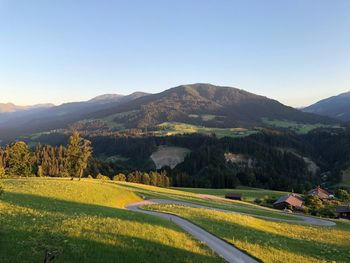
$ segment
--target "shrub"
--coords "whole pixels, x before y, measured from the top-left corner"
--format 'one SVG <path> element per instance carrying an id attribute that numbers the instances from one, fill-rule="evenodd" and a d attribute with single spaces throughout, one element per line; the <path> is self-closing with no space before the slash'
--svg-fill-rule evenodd
<path id="1" fill-rule="evenodd" d="M 267 204 L 271 204 L 271 205 L 275 203 L 278 199 L 275 197 L 269 197 L 266 199 L 265 200 Z"/>
<path id="2" fill-rule="evenodd" d="M 4 192 L 4 189 L 1 183 L 0 184 L 0 198 L 1 196 Z"/>
<path id="3" fill-rule="evenodd" d="M 41 165 L 38 166 L 37 176 L 39 177 L 43 177 L 43 170 Z"/>
<path id="4" fill-rule="evenodd" d="M 113 181 L 126 181 L 126 176 L 124 174 L 120 173 L 118 174 L 113 177 Z"/>
<path id="5" fill-rule="evenodd" d="M 263 203 L 263 200 L 262 200 L 258 198 L 257 197 L 254 201 L 255 203 L 260 205 L 261 204 Z"/>
<path id="6" fill-rule="evenodd" d="M 96 179 L 103 180 L 109 180 L 111 179 L 107 176 L 103 175 L 99 173 L 96 177 Z"/>
<path id="7" fill-rule="evenodd" d="M 343 189 L 338 189 L 335 193 L 336 197 L 340 199 L 342 201 L 349 201 L 350 199 L 350 193 L 347 193 L 349 192 Z"/>
<path id="8" fill-rule="evenodd" d="M 0 178 L 5 178 L 6 177 L 5 168 L 4 167 L 0 167 Z"/>
<path id="9" fill-rule="evenodd" d="M 93 179 L 93 178 L 90 174 L 86 177 L 89 179 Z"/>

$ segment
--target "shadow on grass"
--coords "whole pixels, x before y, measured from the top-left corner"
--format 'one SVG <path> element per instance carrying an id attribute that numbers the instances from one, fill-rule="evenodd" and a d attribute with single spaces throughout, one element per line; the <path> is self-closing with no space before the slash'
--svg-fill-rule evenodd
<path id="1" fill-rule="evenodd" d="M 85 216 L 95 216 L 112 217 L 124 220 L 132 221 L 140 223 L 148 223 L 177 230 L 179 229 L 173 224 L 169 224 L 166 220 L 155 218 L 154 216 L 126 210 L 125 209 L 115 208 L 91 204 L 87 204 L 63 200 L 29 194 L 6 192 L 1 200 L 6 203 L 36 210 L 37 211 L 57 213 L 61 213 L 70 217 L 76 217 L 80 215 Z"/>
<path id="2" fill-rule="evenodd" d="M 60 255 L 52 262 L 147 262 L 223 262 L 215 256 L 204 255 L 184 249 L 171 246 L 173 237 L 169 236 L 161 237 L 167 242 L 155 241 L 150 238 L 139 238 L 136 231 L 127 235 L 118 233 L 118 228 L 112 229 L 114 225 L 89 228 L 78 228 L 78 230 L 57 232 L 55 224 L 62 224 L 61 219 L 70 218 L 76 218 L 79 225 L 79 216 L 96 216 L 116 218 L 125 221 L 152 225 L 147 230 L 151 236 L 153 226 L 158 226 L 182 233 L 176 226 L 167 221 L 150 215 L 133 212 L 128 210 L 74 202 L 28 194 L 7 192 L 2 198 L 2 202 L 20 207 L 32 209 L 36 212 L 48 212 L 54 214 L 50 215 L 41 213 L 43 217 L 34 221 L 30 213 L 23 216 L 17 216 L 13 213 L 0 218 L 0 263 L 15 262 L 42 262 L 46 251 L 58 251 Z M 143 230 L 139 229 L 141 234 Z"/>
<path id="3" fill-rule="evenodd" d="M 28 232 L 16 230 L 11 232 L 11 236 L 0 236 L 1 241 L 0 254 L 0 262 L 5 263 L 12 263 L 19 262 L 23 263 L 42 262 L 46 251 L 59 251 L 53 262 L 75 263 L 80 262 L 88 263 L 111 262 L 121 263 L 140 262 L 148 263 L 161 262 L 201 262 L 205 263 L 224 262 L 216 256 L 203 255 L 140 238 L 120 235 L 113 235 L 110 237 L 119 240 L 114 244 L 108 244 L 88 239 L 65 236 L 54 237 L 49 234 L 40 235 L 39 233 Z"/>

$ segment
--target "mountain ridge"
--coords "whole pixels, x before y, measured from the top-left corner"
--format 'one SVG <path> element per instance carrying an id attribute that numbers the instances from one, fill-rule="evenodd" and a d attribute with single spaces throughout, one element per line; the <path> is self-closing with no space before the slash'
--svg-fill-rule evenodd
<path id="1" fill-rule="evenodd" d="M 197 83 L 174 87 L 155 94 L 149 94 L 141 92 L 136 92 L 125 96 L 116 94 L 105 94 L 84 102 L 76 102 L 66 103 L 35 114 L 29 114 L 24 117 L 18 117 L 2 122 L 0 129 L 0 137 L 9 137 L 27 135 L 38 132 L 67 128 L 71 125 L 84 120 L 97 121 L 113 130 L 128 129 L 152 129 L 163 122 L 180 122 L 207 127 L 222 128 L 228 128 L 239 127 L 248 128 L 265 125 L 264 119 L 291 121 L 301 123 L 334 123 L 331 119 L 314 114 L 302 112 L 296 109 L 282 104 L 275 100 L 240 89 L 224 86 L 220 86 L 204 83 Z"/>
<path id="2" fill-rule="evenodd" d="M 338 119 L 342 121 L 349 122 L 350 120 L 350 90 L 349 92 L 345 92 L 338 95 L 329 97 L 319 101 L 309 106 L 304 108 L 303 111 L 306 112 L 317 114 L 334 118 Z"/>

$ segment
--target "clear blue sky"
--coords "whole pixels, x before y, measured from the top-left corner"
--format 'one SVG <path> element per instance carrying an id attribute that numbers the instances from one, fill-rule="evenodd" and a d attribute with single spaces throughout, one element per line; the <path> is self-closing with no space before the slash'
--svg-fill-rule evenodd
<path id="1" fill-rule="evenodd" d="M 113 1 L 95 0 L 0 0 L 0 102 L 13 102 L 21 105 L 46 102 L 60 103 L 65 101 L 84 100 L 103 93 L 118 93 L 125 94 L 136 91 L 158 92 L 176 85 L 199 82 L 233 86 L 280 100 L 286 104 L 294 106 L 306 105 L 324 97 L 350 90 L 350 0 L 343 0 L 273 0 L 138 0 Z"/>

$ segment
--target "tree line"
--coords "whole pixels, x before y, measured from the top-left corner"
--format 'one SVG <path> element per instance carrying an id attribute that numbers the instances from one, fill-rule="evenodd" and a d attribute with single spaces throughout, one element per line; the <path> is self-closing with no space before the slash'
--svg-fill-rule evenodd
<path id="1" fill-rule="evenodd" d="M 54 177 L 78 177 L 80 180 L 83 176 L 101 179 L 111 179 L 119 181 L 124 181 L 162 187 L 169 187 L 171 182 L 165 171 L 156 171 L 142 172 L 137 170 L 126 173 L 120 172 L 122 167 L 114 166 L 110 164 L 96 160 L 92 156 L 92 152 L 91 141 L 81 138 L 78 132 L 73 132 L 72 136 L 70 136 L 68 145 L 65 147 L 61 145 L 57 146 L 45 145 L 38 144 L 32 151 L 25 142 L 21 141 L 8 145 L 4 148 L 0 148 L 0 178 L 6 177 L 21 176 L 27 177 L 32 176 L 45 177 L 43 176 Z M 104 170 L 108 176 L 100 174 Z M 112 177 L 112 173 L 117 175 Z"/>
<path id="2" fill-rule="evenodd" d="M 123 181 L 142 184 L 155 186 L 162 187 L 168 187 L 171 185 L 171 181 L 169 177 L 167 175 L 166 171 L 161 171 L 159 172 L 155 171 L 151 171 L 148 173 L 146 172 L 134 171 L 126 175 L 122 174 L 124 173 L 119 173 L 113 177 L 113 180 L 118 181 Z"/>
<path id="3" fill-rule="evenodd" d="M 23 176 L 31 176 L 35 175 L 40 177 L 44 176 L 63 177 L 77 177 L 81 179 L 91 157 L 92 153 L 91 141 L 81 138 L 78 132 L 73 132 L 72 136 L 70 137 L 68 145 L 64 148 L 62 145 L 55 147 L 48 145 L 40 145 L 36 146 L 35 150 L 31 151 L 28 146 L 24 141 L 18 141 L 12 144 L 8 145 L 4 148 L 0 148 L 0 177 Z"/>

